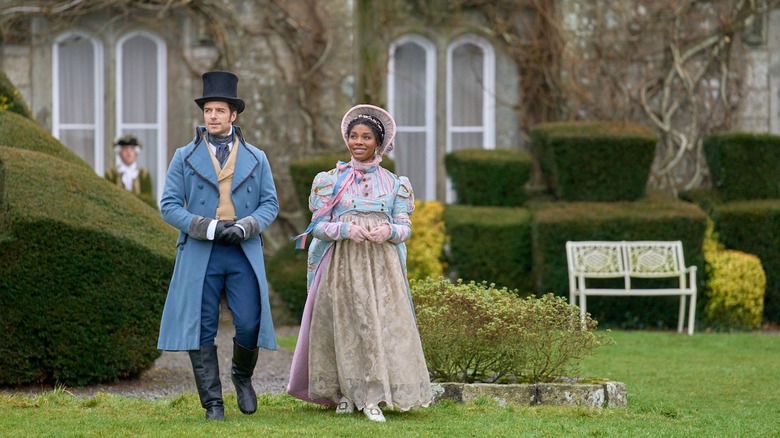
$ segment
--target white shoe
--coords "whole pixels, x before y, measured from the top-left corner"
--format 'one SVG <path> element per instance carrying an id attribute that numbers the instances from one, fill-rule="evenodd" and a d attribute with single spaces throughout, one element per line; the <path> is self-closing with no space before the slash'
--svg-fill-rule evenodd
<path id="1" fill-rule="evenodd" d="M 354 404 L 351 400 L 344 396 L 340 400 L 336 408 L 336 414 L 350 414 L 354 412 Z"/>
<path id="2" fill-rule="evenodd" d="M 372 421 L 381 422 L 386 422 L 385 418 L 380 408 L 376 407 L 374 408 L 363 408 L 363 412 L 368 419 Z"/>

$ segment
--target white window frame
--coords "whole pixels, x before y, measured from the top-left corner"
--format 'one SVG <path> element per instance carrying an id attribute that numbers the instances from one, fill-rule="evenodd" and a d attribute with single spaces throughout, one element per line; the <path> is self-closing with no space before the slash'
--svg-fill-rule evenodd
<path id="1" fill-rule="evenodd" d="M 406 44 L 414 44 L 422 48 L 425 53 L 426 62 L 425 83 L 425 119 L 424 126 L 397 126 L 397 132 L 417 133 L 426 132 L 425 156 L 426 162 L 424 186 L 427 200 L 436 200 L 436 110 L 436 46 L 428 39 L 418 34 L 408 34 L 399 38 L 392 43 L 389 50 L 388 73 L 387 81 L 388 111 L 393 115 L 396 111 L 396 104 L 394 100 L 396 83 L 395 70 L 395 52 L 397 48 Z M 393 157 L 393 152 L 389 155 Z"/>
<path id="2" fill-rule="evenodd" d="M 166 129 L 167 103 L 167 52 L 165 40 L 149 32 L 140 30 L 128 33 L 122 36 L 116 43 L 116 79 L 115 83 L 116 95 L 116 104 L 115 115 L 117 133 L 130 132 L 141 129 L 157 129 L 156 167 L 155 182 L 158 203 L 162 196 L 162 191 L 166 175 L 167 163 L 166 139 L 167 135 Z M 153 123 L 123 123 L 123 98 L 121 81 L 123 68 L 123 46 L 126 41 L 138 35 L 153 41 L 157 48 L 157 121 Z"/>
<path id="3" fill-rule="evenodd" d="M 61 131 L 78 129 L 89 130 L 94 130 L 94 169 L 97 175 L 103 176 L 105 170 L 104 137 L 104 106 L 103 102 L 104 94 L 104 50 L 101 41 L 86 32 L 76 30 L 63 33 L 56 38 L 52 46 L 52 135 L 59 140 Z M 71 124 L 61 123 L 60 106 L 59 53 L 59 46 L 62 41 L 75 36 L 86 38 L 93 47 L 95 87 L 94 98 L 94 106 L 95 112 L 92 124 Z"/>
<path id="4" fill-rule="evenodd" d="M 483 141 L 482 148 L 487 149 L 495 149 L 495 86 L 496 68 L 495 53 L 492 45 L 485 39 L 473 34 L 466 34 L 452 41 L 447 47 L 446 68 L 446 136 L 445 150 L 447 154 L 452 151 L 452 133 L 477 132 L 483 132 Z M 452 118 L 453 92 L 453 67 L 452 62 L 454 50 L 463 44 L 473 44 L 480 48 L 483 54 L 483 126 L 468 126 L 454 127 Z M 456 198 L 451 183 L 448 177 L 447 182 L 446 198 L 448 203 L 454 202 Z"/>

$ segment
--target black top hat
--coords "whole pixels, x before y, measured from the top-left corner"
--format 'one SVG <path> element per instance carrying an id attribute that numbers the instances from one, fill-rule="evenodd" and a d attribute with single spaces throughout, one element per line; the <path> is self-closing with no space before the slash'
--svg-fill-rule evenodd
<path id="1" fill-rule="evenodd" d="M 211 101 L 223 101 L 235 105 L 239 114 L 245 109 L 245 102 L 237 97 L 237 86 L 238 78 L 235 74 L 225 71 L 211 71 L 202 74 L 203 84 L 203 97 L 195 99 L 196 104 L 202 109 L 205 103 Z"/>

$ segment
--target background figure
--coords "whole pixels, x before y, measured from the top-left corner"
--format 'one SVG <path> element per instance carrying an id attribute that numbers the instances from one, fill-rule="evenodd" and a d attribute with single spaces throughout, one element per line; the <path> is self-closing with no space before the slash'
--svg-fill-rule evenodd
<path id="1" fill-rule="evenodd" d="M 236 94 L 238 78 L 231 72 L 214 71 L 203 74 L 203 97 L 194 100 L 203 112 L 205 126 L 199 126 L 192 142 L 176 150 L 169 167 L 160 204 L 162 218 L 180 231 L 174 270 L 162 316 L 158 349 L 188 351 L 201 404 L 210 420 L 224 420 L 224 407 L 215 339 L 218 331 L 220 297 L 225 293 L 235 329 L 231 375 L 239 408 L 243 414 L 253 414 L 257 408 L 257 399 L 251 380 L 257 362 L 259 346 L 274 351 L 277 347 L 269 302 L 261 233 L 276 217 L 279 206 L 270 165 L 264 152 L 245 141 L 239 127 L 233 124 L 246 105 Z"/>
<path id="2" fill-rule="evenodd" d="M 414 209 L 414 198 L 410 181 L 405 177 L 398 177 L 380 166 L 382 155 L 392 150 L 396 124 L 384 109 L 369 105 L 359 105 L 349 110 L 342 119 L 341 132 L 352 157 L 349 163 L 338 162 L 336 169 L 319 173 L 314 179 L 308 205 L 314 214 L 310 226 L 297 240 L 303 244 L 309 232 L 314 238 L 309 249 L 308 294 L 292 365 L 288 393 L 305 401 L 336 406 L 336 412 L 342 414 L 360 410 L 372 421 L 386 421 L 380 407 L 387 406 L 403 411 L 429 405 L 432 400 L 430 380 L 416 323 L 406 272 L 406 250 L 404 242 L 411 236 L 410 216 Z"/>
<path id="3" fill-rule="evenodd" d="M 105 178 L 120 187 L 131 192 L 143 200 L 145 202 L 157 210 L 157 204 L 152 192 L 152 182 L 149 172 L 137 165 L 137 156 L 142 144 L 138 138 L 132 134 L 128 134 L 117 139 L 114 146 L 116 157 L 115 162 L 115 166 L 109 169 L 105 173 Z"/>

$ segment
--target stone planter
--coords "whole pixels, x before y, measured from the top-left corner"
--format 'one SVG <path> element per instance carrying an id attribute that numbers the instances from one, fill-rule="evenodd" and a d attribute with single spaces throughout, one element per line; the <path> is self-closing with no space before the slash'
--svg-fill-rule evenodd
<path id="1" fill-rule="evenodd" d="M 458 402 L 471 402 L 480 397 L 491 397 L 501 404 L 511 403 L 521 405 L 544 405 L 605 407 L 622 408 L 627 407 L 626 387 L 624 383 L 618 382 L 605 382 L 603 383 L 551 383 L 529 384 L 493 384 L 477 383 L 473 384 L 459 383 L 432 383 L 436 403 L 442 400 L 452 400 Z"/>

